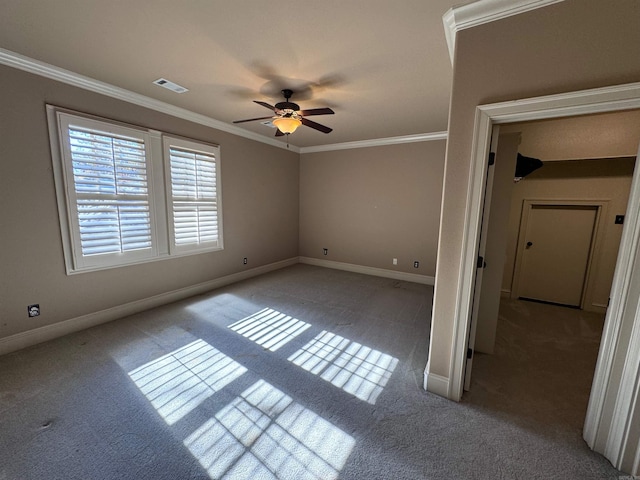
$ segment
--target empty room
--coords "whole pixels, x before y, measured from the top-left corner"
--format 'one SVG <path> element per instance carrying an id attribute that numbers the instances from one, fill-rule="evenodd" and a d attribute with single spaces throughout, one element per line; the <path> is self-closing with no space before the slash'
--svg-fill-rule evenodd
<path id="1" fill-rule="evenodd" d="M 629 478 L 640 473 L 640 334 L 639 321 L 640 169 L 634 168 L 640 136 L 640 4 L 635 0 L 481 0 L 460 5 L 452 0 L 384 2 L 129 2 L 0 0 L 0 385 L 0 479 L 234 479 Z M 529 314 L 519 306 L 531 275 L 525 259 L 527 219 L 561 200 L 565 209 L 585 211 L 591 230 L 582 248 L 590 262 L 576 290 L 575 320 L 542 314 L 538 322 L 524 322 Z M 578 158 L 545 152 L 549 142 L 530 143 L 536 126 L 579 116 L 610 127 L 601 139 L 585 127 L 548 134 L 578 148 L 588 174 L 567 165 Z M 545 166 L 514 184 L 516 154 L 541 158 Z M 564 219 L 538 220 L 553 235 Z M 584 339 L 588 345 L 579 358 L 568 353 Z M 488 314 L 482 303 L 489 291 L 495 309 Z M 495 223 L 501 223 L 504 235 L 491 235 Z M 587 177 L 585 190 L 570 192 Z"/>

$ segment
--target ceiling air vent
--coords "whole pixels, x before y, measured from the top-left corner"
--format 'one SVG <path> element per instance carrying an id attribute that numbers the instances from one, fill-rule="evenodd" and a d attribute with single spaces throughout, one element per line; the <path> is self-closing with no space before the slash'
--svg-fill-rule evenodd
<path id="1" fill-rule="evenodd" d="M 163 78 L 159 78 L 153 82 L 155 84 L 161 86 L 170 90 L 177 93 L 184 93 L 188 91 L 188 89 L 168 80 Z"/>

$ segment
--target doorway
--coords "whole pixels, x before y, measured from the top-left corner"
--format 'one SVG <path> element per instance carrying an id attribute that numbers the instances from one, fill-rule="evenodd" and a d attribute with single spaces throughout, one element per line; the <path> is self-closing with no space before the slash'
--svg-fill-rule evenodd
<path id="1" fill-rule="evenodd" d="M 615 263 L 623 225 L 615 225 L 616 214 L 625 212 L 635 162 L 634 158 L 592 160 L 551 161 L 517 184 L 506 178 L 510 193 L 502 202 L 511 204 L 497 219 L 507 223 L 501 237 L 513 237 L 509 242 L 515 252 L 505 256 L 510 259 L 496 268 L 506 279 L 496 290 L 498 306 L 494 328 L 495 349 L 492 355 L 481 355 L 477 338 L 473 375 L 475 379 L 464 401 L 513 417 L 514 422 L 553 435 L 560 435 L 576 448 L 585 448 L 582 433 L 604 320 L 604 307 L 600 310 L 594 304 L 606 305 L 613 275 L 605 274 Z M 515 134 L 505 132 L 498 143 L 494 188 L 500 173 L 497 166 L 504 158 L 504 150 L 516 152 L 506 140 Z M 505 255 L 506 246 L 487 257 L 488 269 Z M 526 148 L 526 128 L 518 127 L 518 134 L 523 138 L 517 148 Z M 494 246 L 497 242 L 489 228 L 487 241 Z M 512 282 L 508 269 L 515 264 Z M 543 302 L 524 302 L 522 297 Z M 508 132 L 510 124 L 500 128 Z M 489 212 L 494 213 L 493 199 Z"/>
<path id="2" fill-rule="evenodd" d="M 640 443 L 640 419 L 635 413 L 636 400 L 640 394 L 640 384 L 636 381 L 640 367 L 640 335 L 633 335 L 640 292 L 640 173 L 635 170 L 611 291 L 610 304 L 608 309 L 585 422 L 583 436 L 591 448 L 605 455 L 617 467 L 633 468 L 637 448 Z M 453 347 L 450 375 L 447 385 L 448 397 L 457 401 L 461 397 L 466 359 L 472 297 L 478 241 L 480 237 L 481 207 L 484 196 L 490 135 L 493 125 L 549 118 L 571 117 L 577 115 L 628 110 L 640 108 L 640 84 L 630 84 L 512 102 L 477 107 L 469 191 L 466 204 L 467 227 L 463 233 L 462 261 L 458 279 L 459 285 L 456 296 Z"/>
<path id="3" fill-rule="evenodd" d="M 573 160 L 565 161 L 556 153 L 556 160 L 545 161 L 544 166 L 520 182 L 513 182 L 513 162 L 519 150 L 529 155 L 538 153 L 526 139 L 530 131 L 530 124 L 502 125 L 497 148 L 493 187 L 497 195 L 492 195 L 488 228 L 483 236 L 492 249 L 488 253 L 480 290 L 479 313 L 476 324 L 475 352 L 494 354 L 501 295 L 513 299 L 521 298 L 571 307 L 601 314 L 605 313 L 611 287 L 622 230 L 616 219 L 626 210 L 636 157 Z M 546 129 L 551 133 L 562 124 L 574 124 L 574 119 L 548 121 Z M 598 128 L 604 117 L 593 117 L 594 128 Z M 630 142 L 625 148 L 634 150 Z M 524 310 L 534 307 L 520 306 Z M 637 115 L 640 125 L 640 111 Z"/>

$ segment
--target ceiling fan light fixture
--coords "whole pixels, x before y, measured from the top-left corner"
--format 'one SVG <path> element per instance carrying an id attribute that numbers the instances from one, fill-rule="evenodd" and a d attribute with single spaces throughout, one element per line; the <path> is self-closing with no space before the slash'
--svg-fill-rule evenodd
<path id="1" fill-rule="evenodd" d="M 276 117 L 272 122 L 282 133 L 286 134 L 290 134 L 294 132 L 302 123 L 300 119 L 291 117 Z"/>

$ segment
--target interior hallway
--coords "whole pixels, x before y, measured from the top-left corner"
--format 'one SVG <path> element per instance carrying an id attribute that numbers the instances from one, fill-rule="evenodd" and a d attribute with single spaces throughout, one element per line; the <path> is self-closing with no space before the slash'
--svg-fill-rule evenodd
<path id="1" fill-rule="evenodd" d="M 502 298 L 500 306 L 494 355 L 477 354 L 474 359 L 471 391 L 465 394 L 465 400 L 535 434 L 548 437 L 551 445 L 559 443 L 574 444 L 577 449 L 582 441 L 582 433 L 604 321 L 604 315 L 571 308 L 523 300 Z"/>
<path id="2" fill-rule="evenodd" d="M 619 474 L 603 457 L 588 450 L 578 433 L 582 404 L 564 404 L 560 397 L 589 395 L 574 372 L 586 370 L 596 357 L 592 352 L 578 359 L 575 334 L 587 338 L 597 352 L 598 319 L 581 319 L 578 326 L 560 325 L 553 340 L 560 342 L 557 349 L 542 337 L 554 320 L 545 313 L 528 336 L 515 336 L 507 332 L 525 333 L 522 323 L 500 320 L 499 345 L 512 347 L 492 357 L 476 357 L 473 391 L 460 404 L 426 393 L 421 386 L 426 361 L 433 287 L 305 265 L 298 265 L 0 357 L 0 479 L 204 479 L 209 478 L 256 479 L 380 479 L 409 480 L 438 478 L 517 479 L 615 479 Z M 571 369 L 568 380 L 550 379 L 542 372 L 557 362 Z M 531 317 L 528 308 L 508 304 L 522 318 Z M 548 348 L 558 350 L 552 361 L 543 354 Z M 524 380 L 513 376 L 513 372 L 526 373 Z"/>

